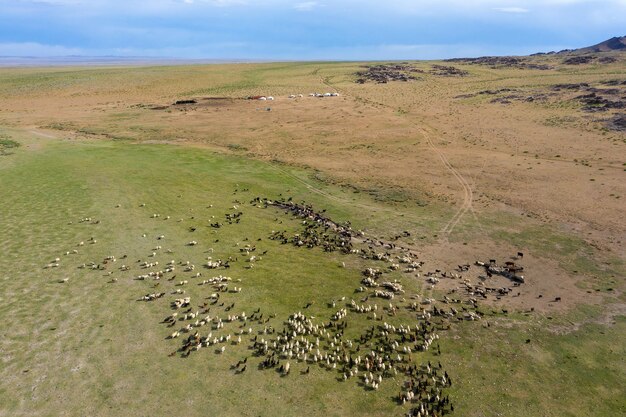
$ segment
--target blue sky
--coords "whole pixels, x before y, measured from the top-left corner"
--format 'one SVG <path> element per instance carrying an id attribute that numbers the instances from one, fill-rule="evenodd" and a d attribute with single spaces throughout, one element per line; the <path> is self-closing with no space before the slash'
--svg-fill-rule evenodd
<path id="1" fill-rule="evenodd" d="M 74 55 L 97 56 L 113 55 L 202 59 L 258 59 L 262 60 L 337 59 L 426 59 L 468 56 L 522 54 L 587 46 L 614 36 L 626 36 L 626 0 L 315 0 L 0 0 L 0 56 L 55 56 Z"/>

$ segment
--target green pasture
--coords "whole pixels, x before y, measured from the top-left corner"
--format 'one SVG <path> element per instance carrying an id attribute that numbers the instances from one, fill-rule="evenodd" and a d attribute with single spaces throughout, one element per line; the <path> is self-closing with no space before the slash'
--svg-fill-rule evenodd
<path id="1" fill-rule="evenodd" d="M 224 293 L 221 301 L 234 304 L 233 315 L 260 309 L 277 329 L 289 315 L 300 310 L 323 322 L 355 295 L 364 267 L 385 268 L 385 264 L 353 256 L 285 245 L 267 238 L 273 230 L 299 231 L 303 221 L 272 208 L 260 208 L 248 203 L 255 197 L 288 198 L 313 204 L 338 221 L 352 221 L 354 227 L 385 235 L 420 224 L 418 209 L 379 201 L 367 195 L 316 181 L 305 171 L 200 149 L 166 145 L 139 145 L 122 141 L 111 142 L 43 140 L 13 130 L 10 137 L 23 145 L 0 159 L 0 315 L 0 416 L 110 415 L 271 416 L 374 416 L 405 415 L 410 406 L 399 406 L 395 399 L 404 379 L 401 375 L 385 380 L 378 391 L 366 390 L 354 380 L 339 381 L 340 373 L 312 365 L 310 374 L 301 374 L 307 365 L 294 363 L 290 376 L 282 377 L 274 370 L 257 370 L 258 359 L 251 356 L 246 373 L 236 374 L 230 366 L 249 355 L 249 338 L 219 354 L 209 347 L 185 357 L 167 355 L 180 347 L 180 340 L 165 339 L 175 329 L 159 323 L 172 312 L 168 303 L 176 297 L 192 296 L 192 306 L 204 302 L 210 287 L 196 285 L 200 280 L 221 274 L 230 276 L 241 294 Z M 441 357 L 432 353 L 414 354 L 415 362 L 440 361 L 455 381 L 450 396 L 460 416 L 614 416 L 626 413 L 624 320 L 618 317 L 613 325 L 590 323 L 562 335 L 550 331 L 547 317 L 497 315 L 478 322 L 460 322 L 441 334 Z M 133 280 L 147 270 L 139 268 L 138 260 L 165 264 L 171 260 L 193 263 L 203 277 L 195 278 L 177 265 L 176 280 Z M 374 323 L 365 315 L 348 314 L 347 337 L 355 337 Z M 398 272 L 388 275 L 404 282 L 408 297 L 421 291 L 421 281 Z M 208 256 L 217 259 L 237 258 L 230 269 L 213 271 L 202 268 Z M 249 244 L 257 247 L 256 255 L 267 251 L 252 269 L 239 249 Z M 118 259 L 104 271 L 78 268 L 84 263 L 100 263 L 111 254 Z M 416 314 L 403 310 L 386 321 L 416 324 Z M 151 302 L 136 301 L 144 294 L 165 291 L 165 297 Z M 243 212 L 240 223 L 227 224 L 225 213 Z M 239 324 L 227 324 L 220 334 L 236 332 Z M 599 317 L 599 311 L 581 313 L 585 317 Z M 185 289 L 185 295 L 170 294 L 174 289 Z M 59 267 L 45 267 L 59 257 Z M 131 268 L 125 272 L 118 269 L 124 263 Z M 217 221 L 223 224 L 219 229 L 209 226 Z M 181 280 L 189 280 L 187 285 L 175 286 Z"/>
<path id="2" fill-rule="evenodd" d="M 322 196 L 309 193 L 301 182 L 263 163 L 192 149 L 164 145 L 148 146 L 117 143 L 63 143 L 46 141 L 12 156 L 11 164 L 0 161 L 1 231 L 0 247 L 5 264 L 2 274 L 0 317 L 5 321 L 0 344 L 3 362 L 0 390 L 0 415 L 171 415 L 177 413 L 204 415 L 345 415 L 357 413 L 381 415 L 398 410 L 391 398 L 400 382 L 388 383 L 375 394 L 354 383 L 337 383 L 337 373 L 314 368 L 308 376 L 298 375 L 305 365 L 296 366 L 291 376 L 283 379 L 274 371 L 257 371 L 251 358 L 248 373 L 236 376 L 229 366 L 251 354 L 245 346 L 230 346 L 222 356 L 208 349 L 184 359 L 167 355 L 181 346 L 178 341 L 164 339 L 173 331 L 159 322 L 172 311 L 168 303 L 178 296 L 169 292 L 182 287 L 199 305 L 210 288 L 196 285 L 199 280 L 225 273 L 244 289 L 240 294 L 225 294 L 221 299 L 236 303 L 233 313 L 260 311 L 277 316 L 270 324 L 278 328 L 287 317 L 313 301 L 306 313 L 325 321 L 337 310 L 327 304 L 344 296 L 350 299 L 359 283 L 364 262 L 358 258 L 283 245 L 267 238 L 273 230 L 296 231 L 300 221 L 274 209 L 257 208 L 248 203 L 254 196 L 291 196 L 326 206 L 338 221 L 357 217 L 358 209 L 326 202 Z M 136 261 L 191 261 L 204 276 L 196 279 L 180 270 L 175 281 L 140 281 L 132 279 L 143 272 Z M 247 243 L 268 252 L 250 269 L 238 249 Z M 211 271 L 201 267 L 208 258 L 239 257 L 229 270 Z M 100 262 L 111 254 L 118 259 L 109 277 L 106 272 L 77 268 L 84 263 Z M 144 294 L 166 290 L 167 296 L 152 302 L 136 301 Z M 223 215 L 236 211 L 244 212 L 240 224 L 227 224 Z M 364 318 L 350 327 L 355 334 L 368 325 Z M 127 273 L 116 269 L 124 263 L 132 267 Z M 182 278 L 191 281 L 184 287 L 174 286 Z M 44 268 L 58 257 L 60 267 Z M 156 257 L 149 257 L 157 245 L 163 246 Z M 225 224 L 219 229 L 209 227 L 215 220 Z M 406 282 L 413 292 L 418 288 L 416 282 Z M 193 239 L 199 243 L 191 248 L 185 244 Z M 236 324 L 228 332 L 239 330 Z"/>

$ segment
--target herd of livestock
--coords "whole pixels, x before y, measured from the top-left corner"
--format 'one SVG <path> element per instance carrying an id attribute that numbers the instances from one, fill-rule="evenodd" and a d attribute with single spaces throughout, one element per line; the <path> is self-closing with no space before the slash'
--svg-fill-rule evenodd
<path id="1" fill-rule="evenodd" d="M 424 263 L 413 250 L 391 241 L 367 238 L 363 232 L 353 230 L 349 222 L 337 223 L 323 212 L 317 212 L 311 206 L 290 201 L 255 198 L 250 201 L 251 207 L 287 213 L 298 219 L 296 232 L 275 231 L 237 248 L 238 253 L 225 259 L 214 259 L 210 255 L 201 262 L 169 260 L 175 252 L 155 244 L 145 260 L 130 261 L 125 254 L 118 258 L 112 254 L 101 260 L 78 265 L 82 269 L 104 273 L 113 285 L 121 274 L 156 289 L 137 297 L 140 302 L 161 303 L 170 311 L 161 323 L 168 328 L 166 339 L 178 345 L 169 356 L 187 356 L 207 351 L 220 357 L 229 349 L 245 352 L 245 357 L 230 367 L 239 376 L 254 366 L 260 370 L 273 370 L 283 377 L 304 377 L 314 368 L 334 375 L 338 383 L 355 383 L 367 390 L 376 391 L 384 384 L 397 385 L 396 403 L 409 405 L 408 416 L 443 416 L 455 410 L 446 392 L 453 380 L 438 360 L 436 365 L 430 362 L 441 353 L 439 334 L 457 322 L 482 319 L 478 303 L 493 293 L 499 297 L 507 295 L 511 288 L 488 288 L 483 282 L 473 285 L 461 275 L 473 266 L 460 264 L 454 271 L 424 271 Z M 266 237 L 278 244 L 340 253 L 347 257 L 357 257 L 370 266 L 363 269 L 352 294 L 339 294 L 331 300 L 326 300 L 327 316 L 322 318 L 306 314 L 313 300 L 287 317 L 278 317 L 259 308 L 248 312 L 236 305 L 238 294 L 242 292 L 242 280 L 230 276 L 231 265 L 242 259 L 249 270 L 267 254 L 255 245 Z M 516 285 L 523 283 L 522 268 L 511 263 L 501 267 L 492 261 L 475 263 L 489 275 L 498 274 L 508 277 Z M 245 214 L 238 200 L 221 222 L 215 219 L 210 225 L 217 232 L 222 227 L 239 223 Z M 438 282 L 445 279 L 456 280 L 460 284 L 438 299 L 434 290 Z M 190 238 L 180 245 L 190 247 L 204 244 Z M 56 257 L 46 268 L 59 268 L 61 259 Z M 420 286 L 427 291 L 411 293 L 407 288 Z M 154 214 L 149 217 L 156 221 L 169 218 Z M 91 236 L 86 245 L 97 245 L 97 240 Z M 85 217 L 81 222 L 93 223 L 98 221 Z M 194 237 L 196 228 L 189 228 L 188 233 Z M 156 244 L 166 238 L 160 233 Z M 410 236 L 408 231 L 397 237 Z"/>

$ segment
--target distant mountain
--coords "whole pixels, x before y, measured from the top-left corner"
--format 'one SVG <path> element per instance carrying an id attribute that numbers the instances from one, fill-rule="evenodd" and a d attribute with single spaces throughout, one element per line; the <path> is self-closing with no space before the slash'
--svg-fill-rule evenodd
<path id="1" fill-rule="evenodd" d="M 576 49 L 562 51 L 558 53 L 566 53 L 581 54 L 602 52 L 606 52 L 626 50 L 626 35 L 621 37 L 614 37 L 602 42 L 592 46 Z"/>

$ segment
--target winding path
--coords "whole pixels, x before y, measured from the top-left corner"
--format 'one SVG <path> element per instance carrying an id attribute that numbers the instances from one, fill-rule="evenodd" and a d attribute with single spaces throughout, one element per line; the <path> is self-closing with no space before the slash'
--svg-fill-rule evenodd
<path id="1" fill-rule="evenodd" d="M 430 133 L 422 127 L 416 124 L 414 124 L 420 131 L 426 140 L 429 146 L 437 155 L 446 169 L 452 173 L 462 187 L 463 189 L 463 200 L 461 205 L 453 217 L 448 222 L 441 231 L 441 233 L 449 235 L 467 212 L 472 209 L 473 193 L 472 189 L 466 178 L 455 168 L 452 165 L 445 156 L 435 145 L 432 140 Z"/>
<path id="2" fill-rule="evenodd" d="M 472 210 L 473 194 L 472 188 L 467 180 L 448 160 L 443 152 L 438 148 L 434 144 L 431 133 L 421 124 L 411 121 L 411 123 L 423 136 L 432 150 L 438 157 L 444 166 L 455 178 L 461 186 L 463 190 L 463 200 L 461 205 L 452 218 L 449 220 L 440 233 L 444 236 L 449 236 L 468 211 Z M 320 79 L 323 84 L 345 95 L 345 91 L 341 91 L 326 78 L 320 75 Z M 360 98 L 367 102 L 371 102 L 391 109 L 391 106 L 361 97 Z"/>

